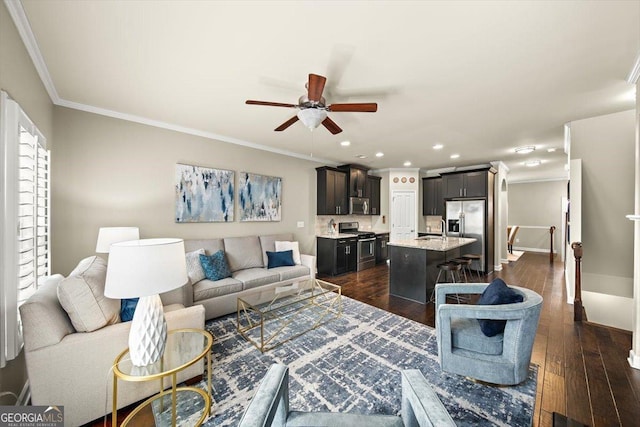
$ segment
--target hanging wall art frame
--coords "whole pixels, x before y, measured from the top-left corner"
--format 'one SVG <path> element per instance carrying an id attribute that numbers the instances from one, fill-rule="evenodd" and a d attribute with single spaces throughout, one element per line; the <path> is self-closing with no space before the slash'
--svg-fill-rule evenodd
<path id="1" fill-rule="evenodd" d="M 282 178 L 262 175 L 246 172 L 240 172 L 239 183 L 238 197 L 240 221 L 244 222 L 253 221 L 281 221 L 282 194 Z"/>
<path id="2" fill-rule="evenodd" d="M 234 183 L 235 175 L 234 171 L 182 164 L 176 164 L 174 181 L 175 195 L 175 222 L 180 223 L 215 222 L 234 222 Z"/>

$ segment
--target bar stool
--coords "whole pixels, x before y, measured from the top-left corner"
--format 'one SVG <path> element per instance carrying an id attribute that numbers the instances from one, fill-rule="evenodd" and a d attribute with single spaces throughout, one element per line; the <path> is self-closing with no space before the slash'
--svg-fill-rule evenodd
<path id="1" fill-rule="evenodd" d="M 455 258 L 450 261 L 460 265 L 461 265 L 461 268 L 460 273 L 464 278 L 464 282 L 469 283 L 469 279 L 472 278 L 472 273 L 471 266 L 472 260 L 468 258 L 465 258 L 461 257 L 459 258 Z"/>
<path id="2" fill-rule="evenodd" d="M 433 290 L 430 297 L 429 302 L 435 302 L 435 284 L 439 283 L 441 275 L 443 272 L 445 273 L 444 278 L 446 281 L 447 273 L 448 272 L 450 273 L 451 281 L 452 283 L 456 283 L 455 272 L 460 272 L 462 268 L 462 265 L 450 261 L 438 264 L 437 267 L 439 270 L 434 286 Z"/>
<path id="3" fill-rule="evenodd" d="M 478 263 L 478 270 L 476 270 L 477 275 L 478 277 L 478 281 L 482 280 L 481 279 L 480 264 L 482 258 L 482 254 L 466 254 L 461 257 L 462 258 L 470 259 L 473 263 L 473 261 L 477 261 Z M 471 266 L 469 266 L 469 270 L 472 271 Z"/>

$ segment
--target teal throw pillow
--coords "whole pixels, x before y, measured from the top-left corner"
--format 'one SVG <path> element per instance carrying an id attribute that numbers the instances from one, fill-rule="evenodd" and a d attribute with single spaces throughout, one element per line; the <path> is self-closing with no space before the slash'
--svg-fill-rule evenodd
<path id="1" fill-rule="evenodd" d="M 227 263 L 224 251 L 220 250 L 210 256 L 200 254 L 199 256 L 201 264 L 207 279 L 214 281 L 223 279 L 231 276 L 231 272 Z"/>
<path id="2" fill-rule="evenodd" d="M 121 305 L 120 316 L 122 322 L 127 322 L 133 319 L 134 314 L 139 298 L 131 298 L 129 299 L 121 299 Z"/>
<path id="3" fill-rule="evenodd" d="M 268 269 L 284 266 L 293 266 L 296 264 L 293 260 L 293 250 L 285 250 L 287 251 L 273 252 L 267 251 L 268 263 Z"/>

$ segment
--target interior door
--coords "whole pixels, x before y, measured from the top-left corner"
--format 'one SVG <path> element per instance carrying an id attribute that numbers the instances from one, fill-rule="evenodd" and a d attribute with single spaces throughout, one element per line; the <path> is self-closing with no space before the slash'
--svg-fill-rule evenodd
<path id="1" fill-rule="evenodd" d="M 416 237 L 416 193 L 413 191 L 403 191 L 397 190 L 392 192 L 391 241 L 413 239 Z"/>

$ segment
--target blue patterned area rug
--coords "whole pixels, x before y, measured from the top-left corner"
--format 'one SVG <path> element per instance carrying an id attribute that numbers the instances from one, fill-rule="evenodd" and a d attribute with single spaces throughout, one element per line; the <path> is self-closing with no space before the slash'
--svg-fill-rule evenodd
<path id="1" fill-rule="evenodd" d="M 204 426 L 235 426 L 239 421 L 258 384 L 272 363 L 280 363 L 289 366 L 290 380 L 290 410 L 349 412 L 376 414 L 399 414 L 401 403 L 401 387 L 400 370 L 416 368 L 423 373 L 446 407 L 458 426 L 531 426 L 535 399 L 537 366 L 531 365 L 527 381 L 513 387 L 494 387 L 477 383 L 460 376 L 442 372 L 438 364 L 436 338 L 434 329 L 343 296 L 343 315 L 280 346 L 263 354 L 238 334 L 235 328 L 236 316 L 232 315 L 208 321 L 206 327 L 215 337 L 213 349 L 213 394 L 215 414 L 205 422 Z"/>

